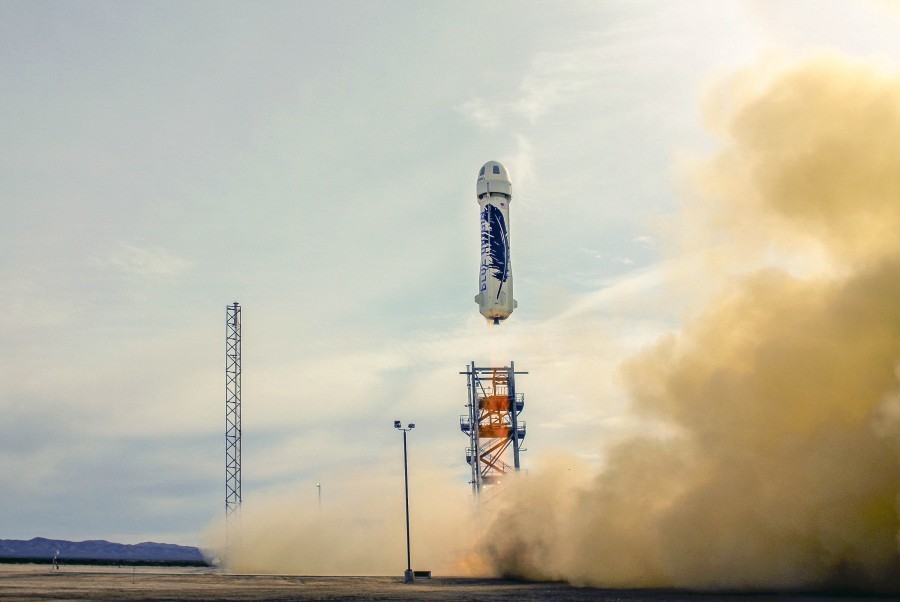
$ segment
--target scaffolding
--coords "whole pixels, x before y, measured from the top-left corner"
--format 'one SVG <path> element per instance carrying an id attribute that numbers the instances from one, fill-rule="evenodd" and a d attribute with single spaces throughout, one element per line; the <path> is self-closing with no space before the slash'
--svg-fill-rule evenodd
<path id="1" fill-rule="evenodd" d="M 521 446 L 526 434 L 526 424 L 518 416 L 524 408 L 524 395 L 516 392 L 515 375 L 528 373 L 515 371 L 513 362 L 507 367 L 476 367 L 474 360 L 462 374 L 468 377 L 468 414 L 460 416 L 460 429 L 469 439 L 469 446 L 466 450 L 466 458 L 471 470 L 471 487 L 474 495 L 478 495 L 484 486 L 498 484 L 506 473 L 520 469 L 520 452 L 525 450 Z"/>
<path id="2" fill-rule="evenodd" d="M 226 390 L 225 411 L 226 417 L 225 440 L 225 507 L 226 529 L 226 550 L 236 537 L 239 526 L 239 511 L 241 503 L 241 306 L 236 302 L 226 308 Z"/>

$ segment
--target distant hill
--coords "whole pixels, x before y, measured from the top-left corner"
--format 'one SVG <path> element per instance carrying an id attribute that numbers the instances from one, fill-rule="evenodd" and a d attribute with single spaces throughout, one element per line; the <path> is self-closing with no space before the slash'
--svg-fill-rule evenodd
<path id="1" fill-rule="evenodd" d="M 79 542 L 41 538 L 35 538 L 30 540 L 8 540 L 0 539 L 0 559 L 32 558 L 37 559 L 45 558 L 49 561 L 59 552 L 60 561 L 86 560 L 145 562 L 165 562 L 169 563 L 186 562 L 204 562 L 204 558 L 200 550 L 195 547 L 161 543 L 147 542 L 132 545 L 115 543 L 102 540 L 91 540 Z"/>

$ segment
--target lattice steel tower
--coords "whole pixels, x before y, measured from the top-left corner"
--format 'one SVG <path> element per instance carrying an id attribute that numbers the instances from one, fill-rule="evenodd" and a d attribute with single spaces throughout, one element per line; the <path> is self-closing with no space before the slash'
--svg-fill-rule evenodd
<path id="1" fill-rule="evenodd" d="M 226 397 L 225 404 L 226 418 L 225 441 L 225 460 L 226 466 L 225 489 L 226 539 L 226 550 L 228 546 L 230 532 L 239 526 L 236 523 L 241 503 L 241 309 L 239 303 L 235 302 L 226 310 Z"/>
<path id="2" fill-rule="evenodd" d="M 468 414 L 460 417 L 460 430 L 470 438 L 470 444 L 466 451 L 466 459 L 471 468 L 472 477 L 470 482 L 474 494 L 478 494 L 484 486 L 498 483 L 506 473 L 520 468 L 520 451 L 525 451 L 520 446 L 526 434 L 525 422 L 520 421 L 519 416 L 524 407 L 524 395 L 516 392 L 515 375 L 528 373 L 514 371 L 514 361 L 507 367 L 476 367 L 474 360 L 463 374 L 468 376 Z M 512 465 L 507 451 L 511 447 Z"/>

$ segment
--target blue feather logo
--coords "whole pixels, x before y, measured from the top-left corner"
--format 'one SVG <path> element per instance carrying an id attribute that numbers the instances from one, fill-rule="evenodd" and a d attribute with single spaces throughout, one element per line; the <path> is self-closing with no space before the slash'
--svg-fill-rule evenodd
<path id="1" fill-rule="evenodd" d="M 505 220 L 501 210 L 491 204 L 486 204 L 482 213 L 482 222 L 488 226 L 482 229 L 482 248 L 489 250 L 490 262 L 487 266 L 492 276 L 502 283 L 498 288 L 497 297 L 498 299 L 503 285 L 509 277 L 509 242 Z"/>

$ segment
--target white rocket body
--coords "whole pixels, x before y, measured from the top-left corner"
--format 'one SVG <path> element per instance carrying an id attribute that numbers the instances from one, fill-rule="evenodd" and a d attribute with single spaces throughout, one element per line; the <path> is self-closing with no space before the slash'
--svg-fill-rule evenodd
<path id="1" fill-rule="evenodd" d="M 481 263 L 479 277 L 479 292 L 475 299 L 481 314 L 496 324 L 509 317 L 517 304 L 513 297 L 513 282 L 510 259 L 509 218 L 509 207 L 511 200 L 511 183 L 506 168 L 498 162 L 490 161 L 481 168 L 476 185 L 476 190 L 481 216 Z"/>

